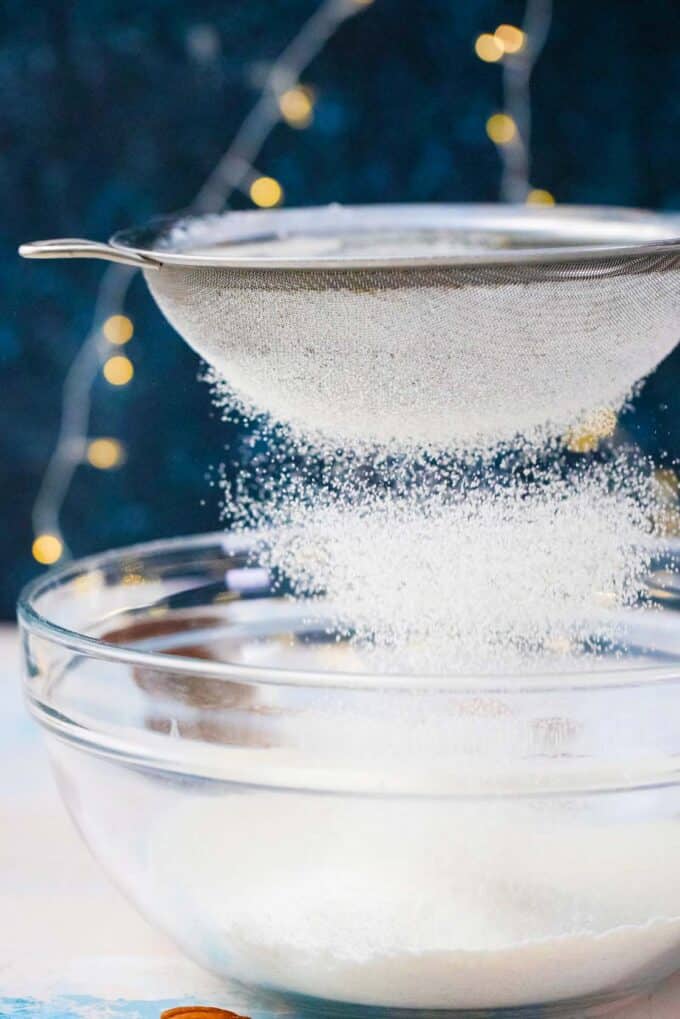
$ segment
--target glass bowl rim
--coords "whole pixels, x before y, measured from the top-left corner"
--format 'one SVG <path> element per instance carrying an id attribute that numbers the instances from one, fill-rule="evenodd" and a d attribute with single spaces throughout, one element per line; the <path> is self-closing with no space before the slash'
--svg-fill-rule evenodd
<path id="1" fill-rule="evenodd" d="M 486 695 L 503 693 L 508 694 L 565 693 L 571 690 L 597 691 L 680 684 L 680 661 L 668 666 L 642 665 L 627 668 L 588 670 L 560 670 L 523 676 L 516 673 L 405 674 L 368 672 L 348 672 L 209 661 L 189 656 L 144 650 L 111 643 L 52 621 L 35 606 L 43 594 L 66 581 L 70 575 L 85 575 L 129 558 L 142 559 L 174 552 L 219 546 L 227 555 L 229 541 L 238 543 L 243 548 L 257 540 L 257 532 L 212 531 L 199 534 L 160 539 L 128 545 L 68 561 L 50 568 L 24 586 L 18 598 L 17 617 L 21 629 L 87 657 L 155 670 L 164 670 L 200 681 L 218 679 L 257 686 L 393 691 L 418 689 L 428 693 Z M 669 540 L 665 547 L 680 552 L 680 540 Z"/>

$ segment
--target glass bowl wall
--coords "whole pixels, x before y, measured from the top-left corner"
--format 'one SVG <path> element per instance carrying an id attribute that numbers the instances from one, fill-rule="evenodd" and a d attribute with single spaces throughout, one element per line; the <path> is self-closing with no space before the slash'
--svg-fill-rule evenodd
<path id="1" fill-rule="evenodd" d="M 350 644 L 329 633 L 279 590 L 245 538 L 216 535 L 167 541 L 104 554 L 51 572 L 27 589 L 20 606 L 28 704 L 43 728 L 62 795 L 86 842 L 129 899 L 191 956 L 216 973 L 316 1003 L 311 1013 L 322 1016 L 320 1001 L 345 1003 L 355 1016 L 372 1006 L 520 1016 L 528 1006 L 545 1005 L 545 1015 L 583 1015 L 644 992 L 680 966 L 680 655 L 674 545 L 665 549 L 650 584 L 658 596 L 637 643 L 646 645 L 636 657 L 578 673 L 528 677 L 382 676 L 363 673 Z"/>

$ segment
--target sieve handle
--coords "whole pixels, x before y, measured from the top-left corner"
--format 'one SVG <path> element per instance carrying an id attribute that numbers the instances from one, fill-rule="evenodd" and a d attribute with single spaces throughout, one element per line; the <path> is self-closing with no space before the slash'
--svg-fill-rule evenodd
<path id="1" fill-rule="evenodd" d="M 118 249 L 106 243 L 96 242 L 84 239 L 65 238 L 30 242 L 21 245 L 18 250 L 21 256 L 27 258 L 45 259 L 66 258 L 89 258 L 100 259 L 141 268 L 160 268 L 160 263 L 149 257 L 131 250 Z"/>

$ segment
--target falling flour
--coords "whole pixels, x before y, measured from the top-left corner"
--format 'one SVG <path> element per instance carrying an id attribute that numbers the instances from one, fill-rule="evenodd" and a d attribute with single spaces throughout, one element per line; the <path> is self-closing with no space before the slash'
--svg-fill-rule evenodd
<path id="1" fill-rule="evenodd" d="M 377 472 L 387 486 L 367 477 L 365 463 L 341 460 L 342 469 L 316 486 L 289 467 L 266 491 L 256 486 L 256 496 L 241 493 L 231 504 L 248 527 L 258 527 L 257 561 L 273 570 L 283 590 L 304 604 L 307 617 L 360 650 L 367 671 L 449 675 L 540 671 L 588 666 L 595 657 L 615 657 L 626 652 L 620 612 L 644 605 L 650 561 L 656 547 L 654 532 L 658 514 L 658 485 L 640 461 L 621 456 L 564 474 L 554 466 L 537 468 L 531 481 L 515 469 L 501 478 L 493 467 L 435 467 L 414 477 L 411 467 L 388 465 Z"/>

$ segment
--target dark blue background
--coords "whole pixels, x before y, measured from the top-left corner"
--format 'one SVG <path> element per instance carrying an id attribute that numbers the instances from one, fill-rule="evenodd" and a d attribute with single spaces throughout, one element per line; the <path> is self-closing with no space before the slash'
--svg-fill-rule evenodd
<path id="1" fill-rule="evenodd" d="M 187 204 L 227 144 L 255 96 L 263 65 L 277 54 L 316 5 L 312 0 L 33 0 L 5 0 L 0 19 L 0 180 L 2 193 L 0 302 L 0 474 L 3 510 L 0 534 L 0 616 L 11 616 L 18 586 L 39 569 L 31 558 L 30 508 L 56 432 L 62 379 L 88 327 L 101 265 L 83 262 L 25 263 L 14 256 L 19 241 L 47 236 L 107 237 L 114 229 Z M 473 53 L 474 38 L 503 21 L 518 22 L 524 6 L 511 0 L 379 0 L 345 25 L 305 76 L 319 94 L 314 126 L 304 132 L 278 126 L 257 164 L 282 181 L 288 204 L 409 200 L 494 200 L 498 194 L 499 162 L 483 126 L 500 101 L 500 69 L 480 62 Z M 535 151 L 533 181 L 567 202 L 598 202 L 680 210 L 680 4 L 675 0 L 555 0 L 555 24 L 534 79 Z M 208 388 L 197 381 L 198 361 L 161 319 L 138 280 L 128 307 L 137 329 L 128 350 L 136 365 L 135 380 L 119 391 L 102 382 L 95 385 L 93 434 L 119 435 L 128 445 L 128 461 L 120 471 L 79 470 L 64 511 L 64 529 L 75 554 L 152 537 L 210 529 L 218 524 L 217 498 L 205 478 L 234 434 L 211 412 Z M 674 365 L 647 386 L 641 409 L 665 401 L 680 422 Z M 198 46 L 205 25 L 216 45 L 207 53 Z"/>

